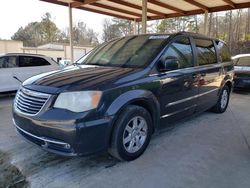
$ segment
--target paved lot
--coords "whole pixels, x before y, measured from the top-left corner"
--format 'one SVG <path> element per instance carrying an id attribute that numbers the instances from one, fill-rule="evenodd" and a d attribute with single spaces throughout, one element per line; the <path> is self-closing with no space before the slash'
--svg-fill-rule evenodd
<path id="1" fill-rule="evenodd" d="M 16 133 L 11 121 L 11 106 L 12 96 L 0 97 L 0 169 L 7 169 L 0 173 L 0 187 L 3 187 L 11 183 L 17 182 L 18 187 L 30 185 L 32 187 L 91 187 L 95 188 L 104 187 L 113 188 L 126 187 L 188 188 L 186 187 L 198 188 L 202 187 L 237 188 L 250 188 L 250 148 L 248 144 L 250 141 L 250 92 L 242 92 L 240 93 L 233 93 L 229 107 L 225 113 L 220 115 L 206 112 L 197 117 L 191 119 L 177 124 L 173 129 L 167 131 L 163 131 L 153 138 L 149 147 L 142 157 L 132 162 L 118 162 L 104 154 L 97 156 L 74 158 L 66 158 L 47 153 L 39 148 L 28 143 L 22 139 Z M 11 172 L 7 171 L 12 168 Z"/>

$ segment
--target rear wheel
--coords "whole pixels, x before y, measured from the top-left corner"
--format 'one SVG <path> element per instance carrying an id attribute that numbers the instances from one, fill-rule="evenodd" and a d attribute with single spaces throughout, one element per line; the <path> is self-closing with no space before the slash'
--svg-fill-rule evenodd
<path id="1" fill-rule="evenodd" d="M 230 90 L 228 86 L 226 84 L 222 89 L 220 93 L 219 99 L 216 104 L 211 110 L 214 112 L 219 113 L 224 113 L 226 110 L 229 102 L 230 94 Z"/>
<path id="2" fill-rule="evenodd" d="M 110 154 L 120 160 L 124 160 L 128 161 L 133 160 L 137 158 L 144 152 L 148 145 L 151 137 L 152 131 L 152 121 L 151 116 L 145 108 L 138 106 L 133 105 L 129 105 L 119 116 L 114 129 L 112 137 L 111 145 L 109 151 Z"/>

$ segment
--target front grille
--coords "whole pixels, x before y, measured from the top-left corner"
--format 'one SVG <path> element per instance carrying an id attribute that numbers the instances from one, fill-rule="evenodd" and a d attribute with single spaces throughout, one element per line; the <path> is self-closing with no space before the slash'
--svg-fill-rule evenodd
<path id="1" fill-rule="evenodd" d="M 15 102 L 14 104 L 16 109 L 21 112 L 27 114 L 31 115 L 35 115 L 40 111 L 47 101 L 49 99 L 50 95 L 48 94 L 32 91 L 24 88 L 21 88 L 16 95 Z"/>

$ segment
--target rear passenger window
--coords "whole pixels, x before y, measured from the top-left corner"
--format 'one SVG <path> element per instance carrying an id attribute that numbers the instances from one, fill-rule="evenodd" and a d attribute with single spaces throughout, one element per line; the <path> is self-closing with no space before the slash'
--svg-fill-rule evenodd
<path id="1" fill-rule="evenodd" d="M 197 60 L 199 65 L 207 65 L 217 63 L 217 61 L 215 49 L 214 45 L 212 40 L 198 39 L 194 39 L 196 45 L 197 51 Z"/>
<path id="2" fill-rule="evenodd" d="M 221 41 L 216 41 L 216 44 L 219 52 L 219 56 L 220 62 L 224 62 L 231 61 L 231 55 L 229 50 L 225 43 Z"/>
<path id="3" fill-rule="evenodd" d="M 183 68 L 192 67 L 193 65 L 193 57 L 192 50 L 189 38 L 185 37 L 181 37 L 179 38 L 170 44 L 170 45 L 164 53 L 162 57 L 160 58 L 164 58 L 164 59 L 168 57 L 175 57 L 178 59 L 179 63 L 179 68 Z"/>
<path id="4" fill-rule="evenodd" d="M 17 65 L 16 56 L 3 56 L 5 57 L 0 57 L 0 68 L 13 68 L 18 67 Z"/>
<path id="5" fill-rule="evenodd" d="M 22 67 L 38 66 L 43 66 L 50 65 L 50 63 L 44 59 L 39 57 L 25 56 L 20 56 L 19 59 L 19 66 Z"/>

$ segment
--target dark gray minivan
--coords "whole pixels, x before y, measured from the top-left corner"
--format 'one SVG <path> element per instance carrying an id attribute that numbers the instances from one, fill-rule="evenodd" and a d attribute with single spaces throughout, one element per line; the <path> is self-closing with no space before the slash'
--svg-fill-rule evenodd
<path id="1" fill-rule="evenodd" d="M 223 113 L 227 108 L 233 83 L 233 65 L 229 51 L 225 43 L 220 40 L 192 33 L 181 32 L 174 34 L 152 34 L 128 36 L 112 40 L 99 46 L 76 63 L 62 70 L 50 72 L 35 76 L 25 81 L 16 95 L 13 107 L 13 121 L 18 132 L 27 139 L 48 151 L 67 156 L 85 155 L 108 150 L 112 156 L 122 160 L 133 160 L 140 156 L 145 150 L 154 131 L 162 126 L 181 119 L 210 109 L 218 113 Z"/>

